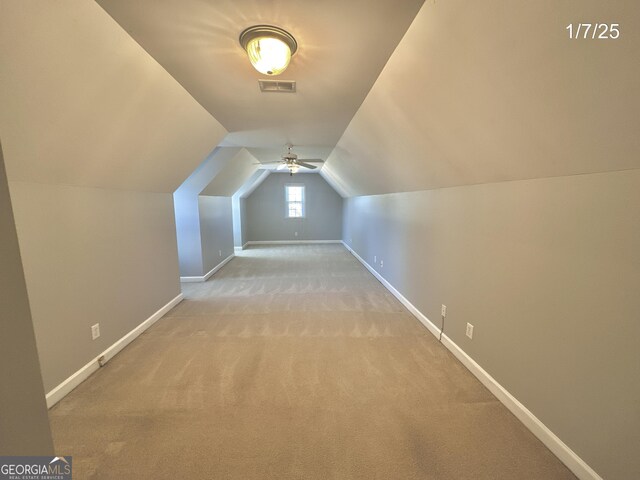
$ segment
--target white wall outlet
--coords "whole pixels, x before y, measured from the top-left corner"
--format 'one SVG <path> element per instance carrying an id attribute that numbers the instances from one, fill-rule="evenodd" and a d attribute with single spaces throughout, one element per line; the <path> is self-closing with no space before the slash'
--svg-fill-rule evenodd
<path id="1" fill-rule="evenodd" d="M 374 263 L 377 263 L 377 257 L 378 256 L 374 255 Z"/>
<path id="2" fill-rule="evenodd" d="M 294 236 L 297 237 L 298 236 L 298 232 L 296 232 L 298 231 L 294 232 Z"/>
<path id="3" fill-rule="evenodd" d="M 220 249 L 219 251 L 219 257 L 223 256 L 222 255 L 222 251 Z"/>
<path id="4" fill-rule="evenodd" d="M 442 304 L 441 307 L 441 315 L 442 317 L 446 317 L 446 313 L 447 309 L 446 305 Z"/>
<path id="5" fill-rule="evenodd" d="M 474 326 L 469 323 L 467 323 L 466 330 L 466 336 L 471 339 L 473 338 L 473 334 Z"/>
<path id="6" fill-rule="evenodd" d="M 380 267 L 383 268 L 384 264 L 382 259 L 380 262 Z"/>
<path id="7" fill-rule="evenodd" d="M 92 340 L 96 340 L 99 336 L 100 338 L 100 333 L 99 322 L 91 327 Z"/>

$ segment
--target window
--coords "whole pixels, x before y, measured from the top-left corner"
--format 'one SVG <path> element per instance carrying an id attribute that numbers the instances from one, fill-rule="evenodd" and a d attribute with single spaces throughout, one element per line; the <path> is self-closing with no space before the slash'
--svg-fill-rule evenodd
<path id="1" fill-rule="evenodd" d="M 285 185 L 286 215 L 287 218 L 303 218 L 305 213 L 304 204 L 304 185 Z"/>

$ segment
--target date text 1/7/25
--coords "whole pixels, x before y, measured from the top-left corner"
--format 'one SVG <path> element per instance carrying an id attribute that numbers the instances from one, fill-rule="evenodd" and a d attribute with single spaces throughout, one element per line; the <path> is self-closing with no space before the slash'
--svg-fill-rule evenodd
<path id="1" fill-rule="evenodd" d="M 574 39 L 598 39 L 602 40 L 607 39 L 616 39 L 620 37 L 620 25 L 616 23 L 607 24 L 603 23 L 597 23 L 593 24 L 589 23 L 579 23 L 575 24 L 570 24 L 565 28 L 569 33 L 569 38 Z"/>

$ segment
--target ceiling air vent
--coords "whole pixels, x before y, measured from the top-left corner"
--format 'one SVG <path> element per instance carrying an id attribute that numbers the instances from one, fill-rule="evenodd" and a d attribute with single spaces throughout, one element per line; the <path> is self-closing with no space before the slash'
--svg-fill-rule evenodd
<path id="1" fill-rule="evenodd" d="M 296 91 L 296 81 L 270 80 L 259 80 L 259 83 L 261 92 L 272 92 L 295 93 Z"/>

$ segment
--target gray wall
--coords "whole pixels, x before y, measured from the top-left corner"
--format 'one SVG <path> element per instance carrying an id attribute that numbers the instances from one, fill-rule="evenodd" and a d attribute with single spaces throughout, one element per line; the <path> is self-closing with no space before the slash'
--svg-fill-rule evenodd
<path id="1" fill-rule="evenodd" d="M 247 235 L 248 241 L 320 240 L 341 240 L 343 199 L 335 191 L 320 175 L 308 173 L 291 176 L 287 173 L 271 173 L 246 200 L 246 215 Z M 285 218 L 285 185 L 289 183 L 305 185 L 305 218 L 297 219 Z"/>
<path id="2" fill-rule="evenodd" d="M 210 270 L 205 268 L 202 233 L 201 216 L 199 209 L 199 194 L 220 174 L 229 166 L 241 149 L 236 147 L 217 147 L 206 157 L 198 167 L 174 192 L 174 206 L 180 275 L 184 277 L 197 276 L 202 276 Z"/>
<path id="3" fill-rule="evenodd" d="M 174 209 L 176 228 L 177 247 L 179 262 L 179 271 L 181 276 L 199 276 L 203 275 L 203 266 L 200 216 L 198 206 L 198 198 L 197 194 L 181 194 L 177 192 L 174 195 Z"/>
<path id="4" fill-rule="evenodd" d="M 95 2 L 2 2 L 0 18 L 0 57 L 3 63 L 0 78 L 0 123 L 6 166 L 45 390 L 52 389 L 180 294 L 175 225 L 171 194 L 228 132 L 172 77 Z M 102 336 L 94 342 L 91 338 L 90 325 L 100 322 Z M 20 368 L 21 358 L 16 357 L 8 368 Z"/>
<path id="5" fill-rule="evenodd" d="M 203 276 L 234 252 L 233 237 L 232 197 L 209 196 L 193 194 L 179 194 L 177 191 L 174 195 L 175 202 L 174 206 L 177 232 L 179 257 L 179 269 L 181 277 Z"/>
<path id="6" fill-rule="evenodd" d="M 198 197 L 202 246 L 203 269 L 205 274 L 211 270 L 226 258 L 234 253 L 232 217 L 232 204 L 231 197 L 205 196 Z"/>
<path id="7" fill-rule="evenodd" d="M 233 227 L 234 245 L 237 247 L 243 247 L 246 243 L 248 239 L 246 209 L 246 199 L 270 174 L 270 170 L 257 170 L 248 178 L 232 196 L 233 222 Z"/>
<path id="8" fill-rule="evenodd" d="M 240 228 L 240 241 L 241 245 L 238 246 L 243 246 L 247 243 L 248 239 L 247 213 L 247 202 L 246 198 L 240 198 L 239 201 L 240 219 L 241 217 Z"/>
<path id="9" fill-rule="evenodd" d="M 345 204 L 344 240 L 372 266 L 374 254 L 385 263 L 375 269 L 435 324 L 440 326 L 440 304 L 448 305 L 445 333 L 605 479 L 640 478 L 640 437 L 637 430 L 640 424 L 640 357 L 637 344 L 640 334 L 640 169 L 619 172 L 518 181 L 415 192 L 350 198 Z M 473 341 L 464 336 L 467 321 L 475 326 Z"/>
<path id="10" fill-rule="evenodd" d="M 10 182 L 12 198 L 45 388 L 47 392 L 71 375 L 178 295 L 180 291 L 172 197 L 171 193 L 150 193 L 68 186 Z M 101 337 L 92 341 L 90 327 L 100 322 Z"/>
<path id="11" fill-rule="evenodd" d="M 234 246 L 237 247 L 242 247 L 246 242 L 247 235 L 246 218 L 246 199 L 241 197 L 236 193 L 232 198 L 233 228 Z"/>
<path id="12" fill-rule="evenodd" d="M 49 424 L 31 315 L 9 193 L 1 147 L 0 148 L 0 266 L 0 303 L 3 309 L 0 329 L 0 455 L 53 455 L 53 446 Z"/>

